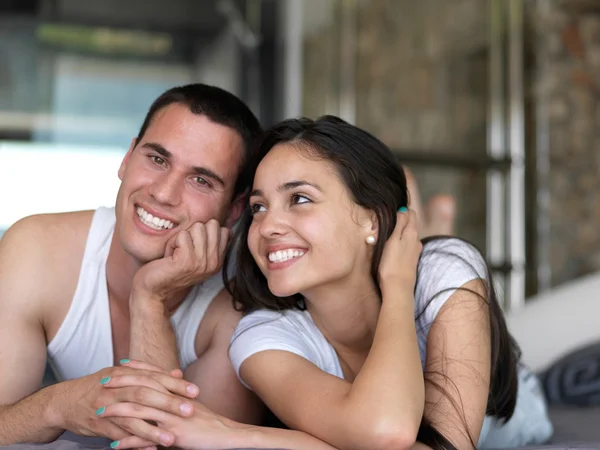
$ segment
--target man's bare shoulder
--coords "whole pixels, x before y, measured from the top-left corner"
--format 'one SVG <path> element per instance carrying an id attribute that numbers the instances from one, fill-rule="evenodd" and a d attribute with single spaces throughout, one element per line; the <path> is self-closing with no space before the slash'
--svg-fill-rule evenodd
<path id="1" fill-rule="evenodd" d="M 34 303 L 40 299 L 42 292 L 49 303 L 74 289 L 78 278 L 93 211 L 82 211 L 65 213 L 32 215 L 20 220 L 10 227 L 0 240 L 0 292 L 6 295 L 6 301 L 13 301 L 24 307 L 23 302 Z"/>
<path id="2" fill-rule="evenodd" d="M 68 249 L 81 243 L 85 244 L 94 211 L 78 211 L 74 212 L 32 215 L 19 220 L 8 229 L 0 241 L 1 249 L 14 247 L 16 245 L 24 247 L 31 250 L 44 251 L 50 250 L 59 252 L 63 249 Z M 31 248 L 33 243 L 38 248 Z"/>

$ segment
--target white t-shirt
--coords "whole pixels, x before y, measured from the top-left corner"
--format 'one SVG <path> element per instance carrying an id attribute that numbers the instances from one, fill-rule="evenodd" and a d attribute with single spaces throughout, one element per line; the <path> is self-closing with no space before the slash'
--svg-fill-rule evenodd
<path id="1" fill-rule="evenodd" d="M 253 354 L 268 350 L 284 350 L 301 356 L 329 374 L 343 378 L 343 372 L 337 355 L 332 345 L 328 342 L 314 322 L 309 312 L 294 309 L 281 312 L 258 310 L 244 317 L 239 323 L 233 335 L 229 352 L 230 358 L 238 376 L 241 364 Z M 424 245 L 418 268 L 419 272 L 415 292 L 415 322 L 421 361 L 424 368 L 426 356 L 427 340 L 431 325 L 443 305 L 458 288 L 475 279 L 482 279 L 489 283 L 485 260 L 473 246 L 456 238 L 433 240 Z M 518 371 L 519 385 L 515 410 L 511 419 L 506 423 L 487 416 L 484 421 L 477 448 L 510 448 L 543 443 L 552 435 L 553 428 L 548 416 L 546 404 L 537 379 L 526 367 L 520 365 Z"/>
<path id="2" fill-rule="evenodd" d="M 294 309 L 281 312 L 266 310 L 259 310 L 251 313 L 242 319 L 235 330 L 229 352 L 232 363 L 239 377 L 239 369 L 244 360 L 256 353 L 267 350 L 285 350 L 296 354 L 310 361 L 322 370 L 332 375 L 344 378 L 336 352 L 332 345 L 327 341 L 314 322 L 309 312 Z M 430 327 L 440 309 L 457 288 L 472 280 L 481 278 L 487 280 L 487 270 L 485 261 L 479 252 L 470 244 L 455 238 L 430 241 L 424 246 L 419 263 L 419 272 L 415 292 L 415 320 L 422 365 L 425 363 L 427 340 Z"/>

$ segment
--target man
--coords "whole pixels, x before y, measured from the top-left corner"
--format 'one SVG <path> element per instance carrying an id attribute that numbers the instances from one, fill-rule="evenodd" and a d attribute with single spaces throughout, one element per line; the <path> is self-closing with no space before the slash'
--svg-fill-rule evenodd
<path id="1" fill-rule="evenodd" d="M 97 418 L 97 409 L 119 400 L 176 409 L 180 415 L 191 414 L 191 403 L 173 402 L 167 391 L 195 398 L 218 414 L 247 423 L 259 421 L 260 409 L 256 400 L 238 381 L 226 355 L 230 337 L 239 317 L 222 285 L 220 271 L 229 230 L 242 212 L 246 181 L 240 170 L 261 129 L 256 117 L 238 98 L 218 88 L 198 84 L 170 89 L 153 103 L 119 170 L 121 184 L 114 209 L 31 216 L 11 226 L 0 242 L 0 403 L 0 446 L 20 442 L 48 442 L 67 430 L 83 435 L 102 436 L 115 440 L 132 435 L 140 436 L 139 445 L 173 444 L 172 434 L 155 434 L 144 420 L 114 420 Z M 39 391 L 48 356 L 63 381 Z M 150 362 L 158 367 L 127 367 L 127 358 Z M 146 388 L 127 387 L 127 376 L 141 377 Z M 98 382 L 120 379 L 120 389 L 107 389 Z M 89 168 L 90 182 L 94 182 L 93 168 Z M 178 369 L 185 370 L 185 382 Z"/>

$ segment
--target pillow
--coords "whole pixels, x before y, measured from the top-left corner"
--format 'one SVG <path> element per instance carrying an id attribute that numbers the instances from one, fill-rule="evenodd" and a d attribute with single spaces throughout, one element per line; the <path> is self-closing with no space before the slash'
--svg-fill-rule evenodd
<path id="1" fill-rule="evenodd" d="M 574 350 L 555 362 L 540 375 L 540 379 L 549 404 L 558 405 L 568 405 L 584 407 L 600 405 L 600 341 L 588 346 Z"/>

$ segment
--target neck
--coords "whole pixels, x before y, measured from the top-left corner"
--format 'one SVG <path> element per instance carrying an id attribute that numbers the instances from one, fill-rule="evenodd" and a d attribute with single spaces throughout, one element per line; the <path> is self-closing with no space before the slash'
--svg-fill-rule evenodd
<path id="1" fill-rule="evenodd" d="M 352 281 L 345 280 L 334 286 L 330 285 L 318 288 L 318 292 L 311 292 L 305 295 L 307 309 L 315 322 L 328 341 L 332 344 L 340 356 L 344 354 L 351 354 L 358 355 L 367 354 L 372 344 L 381 305 L 381 300 L 373 281 L 369 275 L 365 277 L 357 277 Z"/>
<path id="2" fill-rule="evenodd" d="M 114 299 L 119 303 L 126 305 L 128 304 L 132 288 L 133 280 L 134 276 L 142 265 L 142 263 L 135 259 L 124 250 L 119 241 L 116 229 L 112 237 L 111 244 L 106 264 L 106 272 L 107 286 L 110 297 Z"/>

